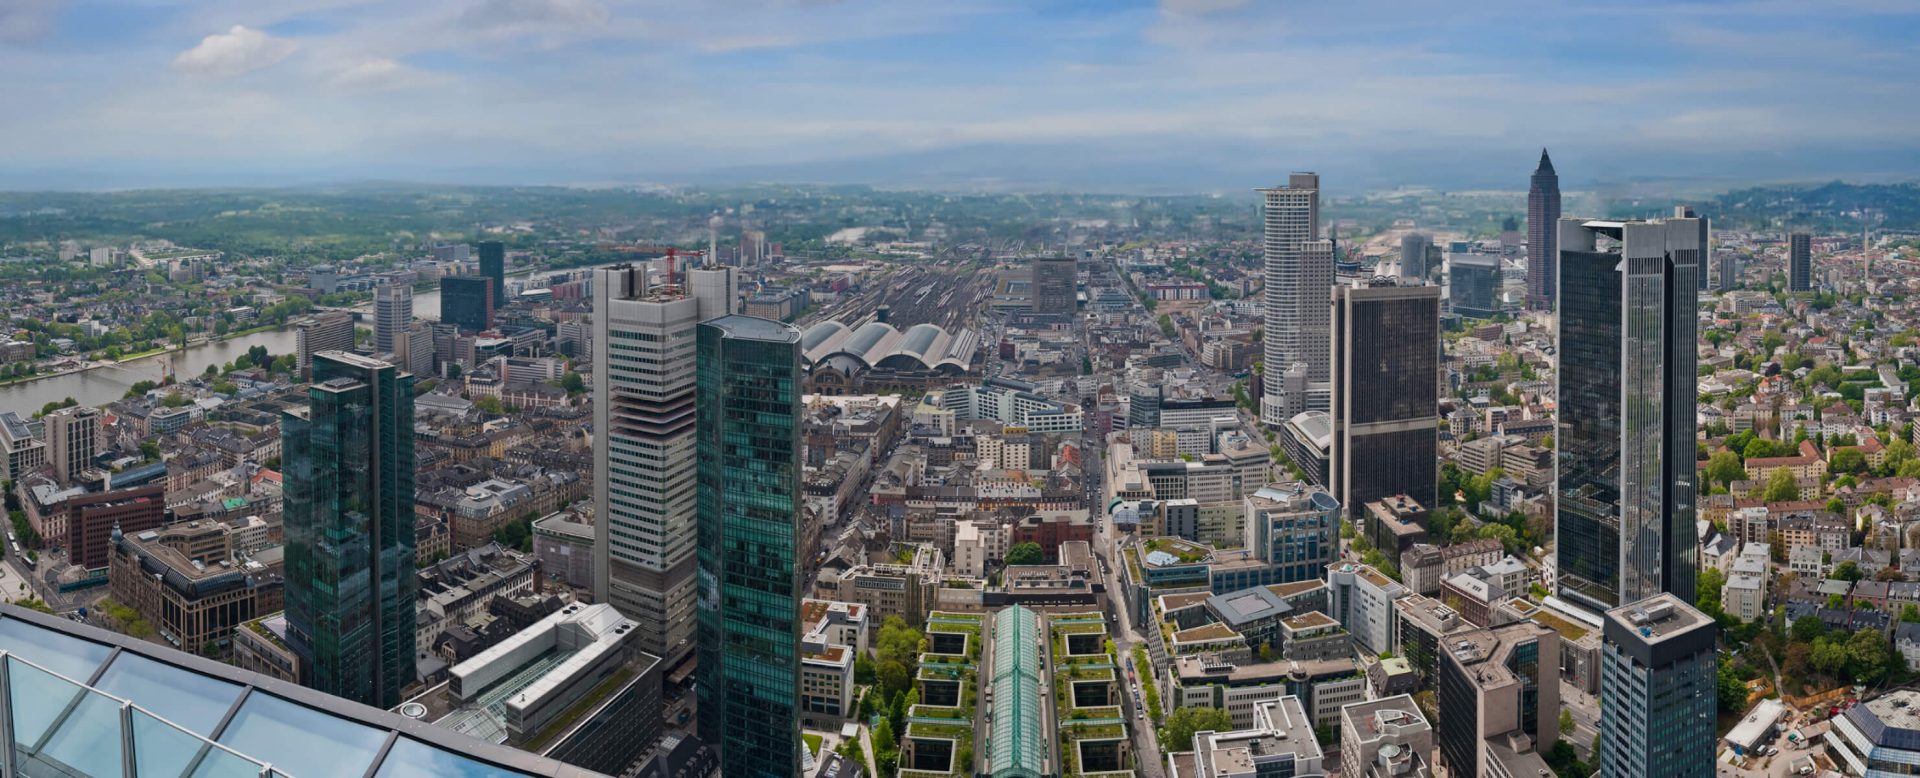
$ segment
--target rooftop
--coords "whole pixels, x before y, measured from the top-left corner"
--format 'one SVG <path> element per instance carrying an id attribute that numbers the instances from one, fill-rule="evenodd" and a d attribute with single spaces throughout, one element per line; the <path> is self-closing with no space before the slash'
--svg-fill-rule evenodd
<path id="1" fill-rule="evenodd" d="M 1650 645 L 1656 645 L 1676 635 L 1687 632 L 1696 627 L 1712 625 L 1712 621 L 1670 593 L 1662 594 L 1606 611 L 1607 618 L 1639 634 L 1642 640 Z"/>

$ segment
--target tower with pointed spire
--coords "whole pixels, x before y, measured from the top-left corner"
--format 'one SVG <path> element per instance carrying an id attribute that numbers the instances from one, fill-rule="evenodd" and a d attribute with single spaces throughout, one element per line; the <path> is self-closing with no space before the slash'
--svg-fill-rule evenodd
<path id="1" fill-rule="evenodd" d="M 1537 168 L 1532 174 L 1528 198 L 1527 251 L 1527 307 L 1536 310 L 1553 310 L 1557 294 L 1557 223 L 1561 215 L 1561 199 L 1557 174 L 1544 147 Z"/>

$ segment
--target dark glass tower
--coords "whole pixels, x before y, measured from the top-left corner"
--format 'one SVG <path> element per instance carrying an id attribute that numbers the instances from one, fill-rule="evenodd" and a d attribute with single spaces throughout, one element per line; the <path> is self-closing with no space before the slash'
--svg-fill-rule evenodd
<path id="1" fill-rule="evenodd" d="M 1806 292 L 1811 290 L 1811 235 L 1807 233 L 1790 233 L 1789 238 L 1789 292 Z"/>
<path id="2" fill-rule="evenodd" d="M 1559 414 L 1555 439 L 1559 499 L 1557 517 L 1560 595 L 1597 613 L 1666 591 L 1693 601 L 1697 544 L 1695 521 L 1697 283 L 1703 230 L 1699 219 L 1621 222 L 1567 219 L 1559 223 Z"/>
<path id="3" fill-rule="evenodd" d="M 1528 308 L 1538 310 L 1553 309 L 1557 294 L 1558 272 L 1556 265 L 1558 260 L 1556 226 L 1561 216 L 1561 197 L 1556 172 L 1544 147 L 1538 165 L 1531 178 L 1528 200 L 1527 268 Z"/>
<path id="4" fill-rule="evenodd" d="M 1332 454 L 1329 466 L 1331 490 L 1352 518 L 1365 516 L 1367 502 L 1404 493 L 1426 507 L 1434 505 L 1437 474 L 1438 381 L 1440 290 L 1437 286 L 1396 286 L 1387 281 L 1381 285 L 1361 288 L 1338 286 L 1333 289 Z"/>
<path id="5" fill-rule="evenodd" d="M 476 332 L 491 329 L 496 296 L 496 290 L 491 279 L 484 276 L 450 276 L 441 278 L 441 321 L 456 325 L 463 331 Z"/>
<path id="6" fill-rule="evenodd" d="M 756 317 L 728 315 L 699 324 L 697 338 L 698 565 L 697 622 L 699 669 L 699 735 L 719 751 L 724 774 L 732 778 L 783 778 L 799 774 L 800 732 L 796 694 L 799 681 L 799 607 L 802 593 L 795 556 L 800 514 L 800 332 L 792 326 Z"/>
<path id="7" fill-rule="evenodd" d="M 414 679 L 415 582 L 413 376 L 386 362 L 340 351 L 315 354 L 308 407 L 282 413 L 287 639 L 298 659 L 302 685 L 383 709 L 399 704 L 401 690 Z"/>
<path id="8" fill-rule="evenodd" d="M 497 241 L 483 241 L 478 244 L 480 275 L 492 279 L 494 295 L 497 299 L 505 295 L 507 287 L 505 273 L 505 252 L 504 243 Z"/>

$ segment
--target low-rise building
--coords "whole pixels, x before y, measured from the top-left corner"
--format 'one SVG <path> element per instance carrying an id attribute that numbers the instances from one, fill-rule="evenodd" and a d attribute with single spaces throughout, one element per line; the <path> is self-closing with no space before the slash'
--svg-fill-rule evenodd
<path id="1" fill-rule="evenodd" d="M 1341 710 L 1341 774 L 1346 778 L 1423 778 L 1432 774 L 1432 766 L 1429 762 L 1434 746 L 1434 731 L 1410 696 L 1400 695 L 1351 704 Z"/>
<path id="2" fill-rule="evenodd" d="M 157 635 L 178 649 L 210 656 L 225 655 L 240 624 L 281 608 L 285 595 L 280 571 L 234 556 L 226 526 L 212 522 L 190 522 L 157 529 L 113 534 L 108 575 L 112 598 L 130 607 L 153 626 Z"/>

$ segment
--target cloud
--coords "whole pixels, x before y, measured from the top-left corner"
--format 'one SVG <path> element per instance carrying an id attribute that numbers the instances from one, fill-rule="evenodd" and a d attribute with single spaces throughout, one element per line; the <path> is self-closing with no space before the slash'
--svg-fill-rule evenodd
<path id="1" fill-rule="evenodd" d="M 0 5 L 0 44 L 11 43 L 24 43 L 38 40 L 52 30 L 55 13 L 59 4 L 56 0 L 4 0 Z"/>
<path id="2" fill-rule="evenodd" d="M 1248 0 L 1160 0 L 1160 7 L 1165 11 L 1173 14 L 1198 16 L 1238 9 L 1246 5 Z"/>
<path id="3" fill-rule="evenodd" d="M 237 24 L 227 32 L 207 36 L 195 47 L 179 54 L 173 63 L 176 68 L 192 74 L 217 77 L 237 76 L 274 65 L 293 53 L 299 47 L 295 42 Z"/>
<path id="4" fill-rule="evenodd" d="M 566 28 L 595 26 L 607 21 L 609 14 L 605 6 L 595 0 L 483 0 L 465 11 L 459 18 L 461 24 L 472 29 L 518 31 L 530 28 L 561 27 Z"/>
<path id="5" fill-rule="evenodd" d="M 407 85 L 417 80 L 420 74 L 391 58 L 373 57 L 346 64 L 328 77 L 328 83 L 336 87 L 351 89 L 372 89 L 393 88 Z"/>

